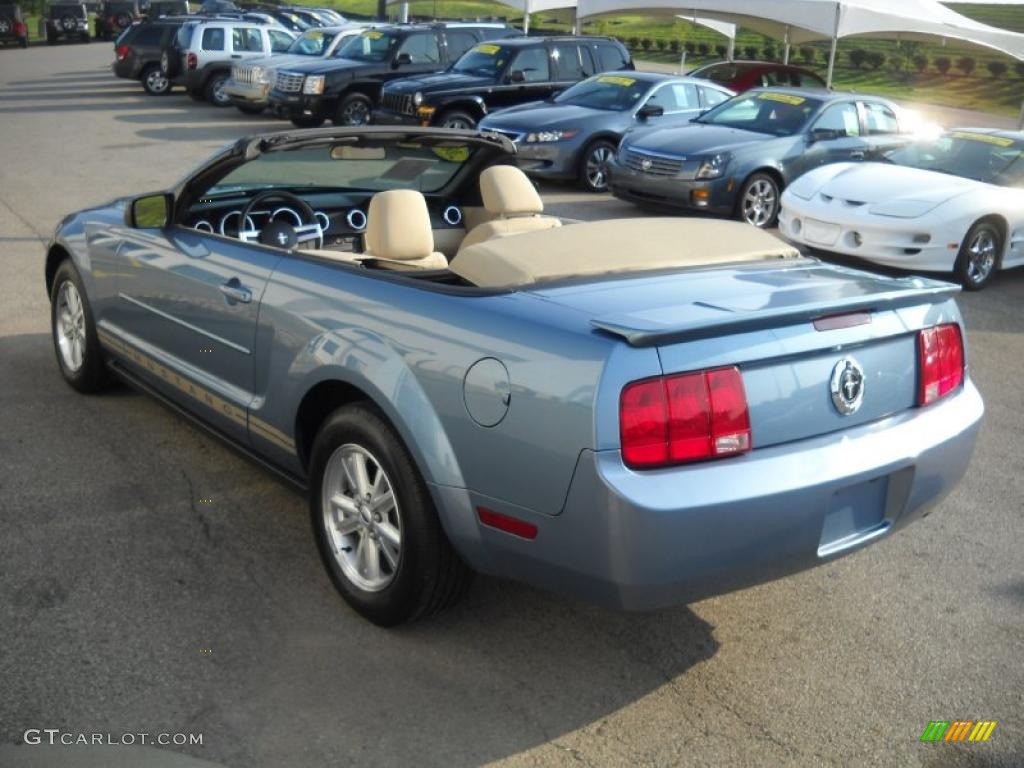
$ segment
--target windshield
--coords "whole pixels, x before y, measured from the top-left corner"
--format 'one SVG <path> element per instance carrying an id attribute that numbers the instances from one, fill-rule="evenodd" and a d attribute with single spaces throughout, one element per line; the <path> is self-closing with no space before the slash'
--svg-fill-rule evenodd
<path id="1" fill-rule="evenodd" d="M 790 136 L 801 132 L 810 118 L 817 110 L 822 101 L 790 94 L 770 92 L 759 92 L 752 95 L 738 96 L 716 107 L 694 122 L 731 127 L 776 136 Z"/>
<path id="2" fill-rule="evenodd" d="M 50 16 L 57 17 L 72 16 L 78 18 L 85 18 L 85 11 L 83 6 L 79 5 L 55 5 L 50 8 Z"/>
<path id="3" fill-rule="evenodd" d="M 895 150 L 887 155 L 888 160 L 896 164 L 933 171 L 1005 186 L 1024 186 L 1024 141 L 981 133 L 961 131 L 946 134 L 934 140 L 917 142 Z"/>
<path id="4" fill-rule="evenodd" d="M 311 30 L 305 32 L 293 42 L 287 51 L 290 54 L 309 56 L 321 56 L 328 47 L 335 36 L 335 33 L 324 32 L 317 30 Z"/>
<path id="5" fill-rule="evenodd" d="M 496 77 L 507 64 L 511 51 L 499 45 L 485 43 L 477 45 L 465 53 L 452 67 L 453 71 L 462 73 L 488 77 Z"/>
<path id="6" fill-rule="evenodd" d="M 598 75 L 568 88 L 553 100 L 557 103 L 613 111 L 622 111 L 632 108 L 640 101 L 650 88 L 651 84 L 631 77 L 615 75 Z"/>
<path id="7" fill-rule="evenodd" d="M 477 148 L 460 142 L 445 141 L 427 144 L 415 142 L 383 145 L 322 144 L 285 150 L 267 152 L 231 171 L 205 194 L 209 196 L 266 187 L 376 192 L 391 189 L 408 188 L 427 193 L 443 188 L 472 156 Z"/>
<path id="8" fill-rule="evenodd" d="M 382 62 L 389 59 L 391 48 L 396 44 L 398 39 L 396 35 L 384 33 L 377 30 L 368 30 L 342 44 L 336 52 L 335 56 L 359 61 Z"/>

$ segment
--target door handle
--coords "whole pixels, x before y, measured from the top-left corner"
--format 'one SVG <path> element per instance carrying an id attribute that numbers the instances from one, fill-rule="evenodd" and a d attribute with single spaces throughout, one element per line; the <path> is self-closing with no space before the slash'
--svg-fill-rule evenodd
<path id="1" fill-rule="evenodd" d="M 857 150 L 850 153 L 850 158 L 853 160 L 864 160 L 866 157 L 866 152 L 862 150 Z"/>
<path id="2" fill-rule="evenodd" d="M 232 278 L 228 281 L 220 285 L 219 290 L 226 298 L 229 304 L 240 303 L 250 303 L 252 299 L 252 294 L 250 290 L 242 286 L 238 278 Z"/>

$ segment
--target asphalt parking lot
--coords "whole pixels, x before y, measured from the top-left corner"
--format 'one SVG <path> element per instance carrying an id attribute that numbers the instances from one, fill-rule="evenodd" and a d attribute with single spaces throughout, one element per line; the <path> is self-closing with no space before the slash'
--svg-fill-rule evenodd
<path id="1" fill-rule="evenodd" d="M 54 728 L 73 733 L 202 733 L 204 743 L 176 750 L 226 766 L 708 765 L 1019 766 L 1024 758 L 1024 334 L 1024 270 L 998 276 L 989 290 L 961 298 L 970 331 L 972 373 L 986 399 L 987 421 L 969 474 L 956 491 L 926 520 L 859 554 L 786 580 L 672 610 L 640 615 L 610 612 L 497 580 L 478 578 L 463 604 L 436 619 L 392 632 L 360 620 L 336 595 L 316 556 L 303 497 L 147 398 L 124 388 L 95 398 L 76 395 L 60 378 L 53 356 L 43 275 L 43 244 L 63 214 L 117 196 L 166 187 L 218 146 L 239 136 L 284 125 L 192 103 L 183 93 L 155 99 L 110 74 L 111 47 L 97 44 L 0 52 L 0 765 L 173 765 L 172 748 L 85 747 L 73 752 L 23 744 L 25 730 Z M 551 212 L 576 219 L 637 215 L 630 205 L 553 186 L 544 190 Z M 921 744 L 923 728 L 935 719 L 997 720 L 998 726 L 985 744 Z"/>

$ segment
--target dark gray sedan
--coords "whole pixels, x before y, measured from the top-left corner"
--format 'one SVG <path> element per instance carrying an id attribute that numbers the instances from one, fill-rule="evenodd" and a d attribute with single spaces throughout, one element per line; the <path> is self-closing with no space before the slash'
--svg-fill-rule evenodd
<path id="1" fill-rule="evenodd" d="M 763 229 L 774 225 L 778 216 L 781 190 L 802 174 L 826 163 L 865 160 L 904 144 L 909 140 L 896 106 L 884 99 L 816 90 L 771 88 L 747 91 L 683 126 L 653 127 L 627 133 L 611 166 L 610 189 L 615 196 L 644 206 L 682 208 L 731 215 Z"/>
<path id="2" fill-rule="evenodd" d="M 652 73 L 629 72 L 598 74 L 569 88 L 547 101 L 530 103 L 496 112 L 481 121 L 479 128 L 504 134 L 517 144 L 519 164 L 531 176 L 553 179 L 577 179 L 584 189 L 600 193 L 608 189 L 608 165 L 623 134 L 636 126 L 670 127 L 685 124 L 705 110 L 729 99 L 734 93 L 720 85 L 688 78 Z"/>

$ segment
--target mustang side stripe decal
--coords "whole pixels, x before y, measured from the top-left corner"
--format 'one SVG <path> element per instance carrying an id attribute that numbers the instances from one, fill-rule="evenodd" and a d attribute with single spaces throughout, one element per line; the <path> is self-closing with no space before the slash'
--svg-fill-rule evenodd
<path id="1" fill-rule="evenodd" d="M 291 453 L 295 453 L 294 441 L 287 435 L 271 425 L 255 417 L 247 417 L 246 411 L 194 382 L 176 373 L 157 361 L 114 336 L 103 328 L 97 328 L 98 337 L 102 345 L 125 357 L 192 398 L 224 416 L 240 426 L 249 428 L 253 434 Z"/>

